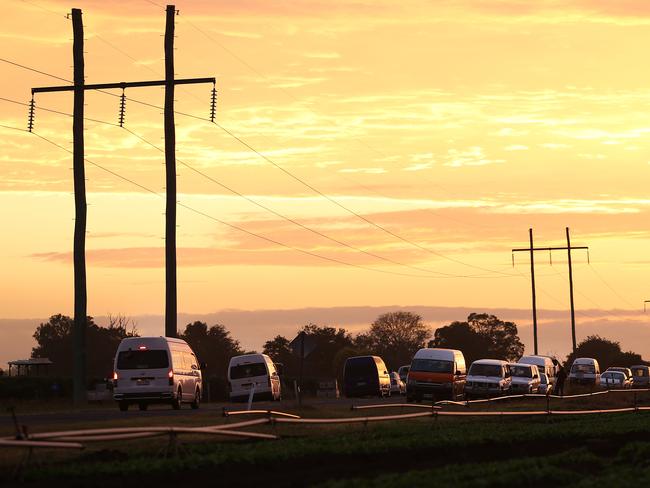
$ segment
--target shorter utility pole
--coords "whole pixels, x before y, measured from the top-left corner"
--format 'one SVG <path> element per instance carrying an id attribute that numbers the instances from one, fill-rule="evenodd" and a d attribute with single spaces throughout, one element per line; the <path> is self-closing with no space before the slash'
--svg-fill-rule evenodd
<path id="1" fill-rule="evenodd" d="M 644 314 L 646 311 L 646 304 L 649 303 L 650 303 L 650 300 L 645 300 L 644 303 Z"/>
<path id="2" fill-rule="evenodd" d="M 529 252 L 531 263 L 531 273 L 533 304 L 533 318 L 534 340 L 534 355 L 538 354 L 537 316 L 536 309 L 536 299 L 534 275 L 534 252 L 539 251 L 547 251 L 550 253 L 555 250 L 567 250 L 568 254 L 569 279 L 570 297 L 571 328 L 572 334 L 572 349 L 574 353 L 577 347 L 576 342 L 575 318 L 573 291 L 572 257 L 571 250 L 587 250 L 588 254 L 588 246 L 572 246 L 570 242 L 569 229 L 570 228 L 566 227 L 567 246 L 561 247 L 533 247 L 532 228 L 529 229 L 530 245 L 528 248 L 524 248 L 512 249 L 513 257 L 513 267 L 514 265 L 514 252 Z"/>

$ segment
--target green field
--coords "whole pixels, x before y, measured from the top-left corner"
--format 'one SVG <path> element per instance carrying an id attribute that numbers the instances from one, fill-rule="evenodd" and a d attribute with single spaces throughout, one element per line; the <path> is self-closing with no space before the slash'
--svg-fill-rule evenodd
<path id="1" fill-rule="evenodd" d="M 194 435 L 181 437 L 182 445 L 178 455 L 168 456 L 168 440 L 164 437 L 134 441 L 93 444 L 83 451 L 37 451 L 35 459 L 21 472 L 22 482 L 27 486 L 43 486 L 61 482 L 68 486 L 137 486 L 145 479 L 151 483 L 181 483 L 185 480 L 228 486 L 250 486 L 257 484 L 272 486 L 432 486 L 576 486 L 645 486 L 650 482 L 650 412 L 580 416 L 460 418 L 432 418 L 337 426 L 278 425 L 258 427 L 250 430 L 278 434 L 282 439 L 271 441 L 226 440 Z M 350 412 L 344 405 L 304 409 L 299 413 L 308 417 L 378 415 L 401 410 Z M 0 463 L 0 481 L 13 483 L 12 470 L 20 462 L 21 452 L 4 449 Z M 206 410 L 198 416 L 173 419 L 173 425 L 211 425 L 227 421 Z M 148 419 L 142 423 L 134 415 L 126 422 L 111 422 L 112 425 L 162 425 L 164 419 Z M 527 406 L 513 404 L 502 407 L 523 408 Z"/>

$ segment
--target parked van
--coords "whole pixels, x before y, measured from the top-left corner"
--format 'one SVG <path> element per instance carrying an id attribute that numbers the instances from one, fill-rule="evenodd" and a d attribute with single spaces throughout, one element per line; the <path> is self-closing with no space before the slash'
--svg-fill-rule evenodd
<path id="1" fill-rule="evenodd" d="M 135 337 L 123 339 L 118 347 L 114 362 L 113 385 L 113 397 L 118 403 L 120 410 L 127 411 L 130 404 L 138 404 L 141 411 L 146 409 L 150 403 L 170 403 L 174 409 L 179 409 L 182 403 L 190 403 L 193 410 L 199 407 L 202 391 L 202 378 L 200 366 L 194 353 L 188 344 L 181 339 L 165 337 Z"/>
<path id="2" fill-rule="evenodd" d="M 648 388 L 650 385 L 650 367 L 646 365 L 635 365 L 630 368 L 632 370 L 633 386 L 635 388 Z"/>
<path id="3" fill-rule="evenodd" d="M 568 379 L 571 385 L 583 385 L 598 386 L 600 383 L 600 370 L 598 360 L 591 358 L 576 358 L 572 364 Z"/>
<path id="4" fill-rule="evenodd" d="M 518 362 L 521 364 L 528 364 L 537 366 L 539 373 L 543 373 L 547 375 L 548 381 L 550 384 L 555 385 L 558 367 L 551 357 L 540 355 L 527 355 L 521 357 Z"/>
<path id="5" fill-rule="evenodd" d="M 388 371 L 383 359 L 377 356 L 358 356 L 349 358 L 345 361 L 343 376 L 343 383 L 344 393 L 346 397 L 374 396 L 390 396 L 390 379 Z"/>
<path id="6" fill-rule="evenodd" d="M 430 397 L 434 399 L 462 399 L 464 394 L 466 375 L 466 363 L 462 352 L 458 350 L 437 348 L 421 348 L 415 355 L 411 363 L 408 375 L 407 388 L 407 401 L 421 401 L 423 397 Z"/>
<path id="7" fill-rule="evenodd" d="M 511 392 L 514 394 L 527 394 L 538 393 L 540 389 L 540 375 L 537 366 L 533 364 L 517 363 L 512 363 L 508 365 L 511 378 Z"/>
<path id="8" fill-rule="evenodd" d="M 491 359 L 482 359 L 473 362 L 470 367 L 467 375 L 465 387 L 465 393 L 467 398 L 479 396 L 497 396 L 509 394 L 511 386 L 511 379 L 507 361 Z"/>
<path id="9" fill-rule="evenodd" d="M 254 400 L 260 399 L 281 400 L 281 384 L 279 375 L 276 367 L 270 357 L 264 354 L 248 354 L 236 356 L 230 359 L 228 370 L 229 393 L 231 401 L 248 401 L 252 388 L 254 388 L 253 397 Z"/>

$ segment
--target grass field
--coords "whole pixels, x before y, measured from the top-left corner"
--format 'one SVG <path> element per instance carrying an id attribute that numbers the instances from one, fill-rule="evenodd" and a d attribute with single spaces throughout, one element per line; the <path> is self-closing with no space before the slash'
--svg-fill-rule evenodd
<path id="1" fill-rule="evenodd" d="M 364 486 L 540 486 L 645 486 L 650 480 L 650 412 L 581 416 L 466 418 L 432 418 L 363 425 L 325 426 L 280 425 L 251 429 L 281 435 L 281 440 L 267 441 L 216 440 L 202 436 L 184 437 L 180 456 L 164 457 L 168 441 L 164 438 L 95 445 L 81 452 L 50 451 L 37 453 L 36 461 L 23 471 L 25 486 L 49 486 L 58 481 L 70 486 L 137 486 L 144 480 L 159 484 L 176 484 L 185 481 L 232 486 L 300 486 L 313 485 L 333 487 Z M 306 417 L 366 416 L 400 412 L 395 410 L 349 412 L 349 403 L 324 407 L 305 407 L 300 413 Z M 597 399 L 573 400 L 573 408 L 629 406 L 629 397 L 618 396 Z M 212 425 L 228 420 L 215 417 L 215 412 L 205 411 L 201 415 L 173 418 L 174 425 Z M 20 453 L 0 450 L 0 481 L 9 482 L 11 470 L 20 460 Z M 485 409 L 544 408 L 545 404 L 538 401 L 485 406 Z M 110 423 L 117 425 L 160 425 L 170 419 L 139 419 L 135 415 L 124 421 Z"/>

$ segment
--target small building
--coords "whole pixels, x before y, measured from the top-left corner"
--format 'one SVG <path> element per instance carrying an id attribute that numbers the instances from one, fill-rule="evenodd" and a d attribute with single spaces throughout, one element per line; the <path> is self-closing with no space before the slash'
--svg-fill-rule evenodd
<path id="1" fill-rule="evenodd" d="M 54 363 L 47 358 L 29 358 L 31 359 L 16 360 L 8 362 L 8 376 L 46 377 L 50 375 L 50 366 Z"/>

